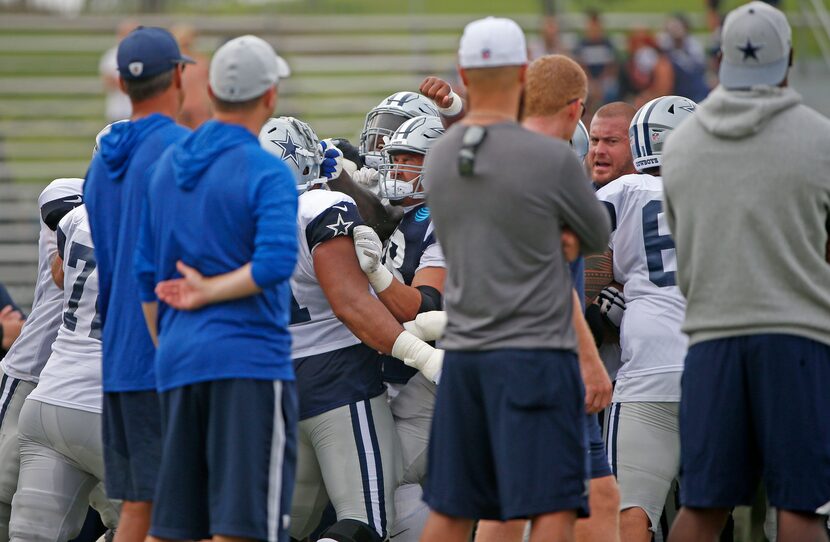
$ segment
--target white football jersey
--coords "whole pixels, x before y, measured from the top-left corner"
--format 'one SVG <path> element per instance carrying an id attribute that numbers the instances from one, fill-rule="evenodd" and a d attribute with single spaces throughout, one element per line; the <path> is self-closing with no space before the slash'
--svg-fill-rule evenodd
<path id="1" fill-rule="evenodd" d="M 84 205 L 69 212 L 61 221 L 58 227 L 58 251 L 63 260 L 64 282 L 61 325 L 52 348 L 52 353 L 41 373 L 39 383 L 29 398 L 51 404 L 97 413 L 101 412 L 102 385 L 101 362 L 102 355 L 101 340 L 101 320 L 96 308 L 98 295 L 98 275 L 87 213 Z"/>
<path id="2" fill-rule="evenodd" d="M 613 275 L 623 284 L 626 307 L 620 330 L 621 356 L 622 365 L 618 371 L 613 401 L 680 401 L 680 377 L 689 339 L 681 331 L 685 308 L 685 301 L 676 284 L 676 252 L 663 211 L 663 186 L 661 178 L 643 174 L 625 175 L 597 191 L 597 197 L 607 206 L 612 219 L 610 247 L 613 252 Z"/>
<path id="3" fill-rule="evenodd" d="M 325 295 L 318 282 L 314 268 L 312 254 L 318 244 L 338 236 L 351 236 L 354 226 L 363 224 L 353 199 L 342 193 L 319 189 L 308 191 L 299 196 L 297 226 L 299 246 L 298 261 L 290 282 L 292 291 L 291 310 L 292 355 L 293 359 L 329 352 L 361 343 L 334 314 Z"/>
<path id="4" fill-rule="evenodd" d="M 42 369 L 51 354 L 51 347 L 56 337 L 61 319 L 63 299 L 63 292 L 54 284 L 51 274 L 51 263 L 57 253 L 56 232 L 48 226 L 46 222 L 52 213 L 58 213 L 79 205 L 82 201 L 83 179 L 75 178 L 64 178 L 53 181 L 42 191 L 38 199 L 38 203 L 41 213 L 38 246 L 38 272 L 32 309 L 18 337 L 0 364 L 5 374 L 17 379 L 32 382 L 37 382 Z"/>

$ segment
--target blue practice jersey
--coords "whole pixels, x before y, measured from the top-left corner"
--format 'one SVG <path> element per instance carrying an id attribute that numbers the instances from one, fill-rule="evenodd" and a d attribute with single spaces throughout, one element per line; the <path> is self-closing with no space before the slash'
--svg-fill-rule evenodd
<path id="1" fill-rule="evenodd" d="M 354 201 L 346 194 L 323 190 L 311 190 L 300 196 L 297 223 L 297 234 L 299 246 L 298 262 L 291 280 L 292 302 L 291 330 L 293 341 L 293 354 L 300 405 L 300 419 L 305 419 L 350 403 L 374 397 L 383 392 L 379 354 L 361 343 L 335 315 L 317 279 L 314 267 L 313 252 L 318 245 L 340 236 L 351 236 L 354 227 L 363 223 Z"/>
<path id="2" fill-rule="evenodd" d="M 383 263 L 401 283 L 410 286 L 416 273 L 423 268 L 432 267 L 446 267 L 443 253 L 435 235 L 429 208 L 422 204 L 407 211 L 385 246 Z M 419 371 L 390 356 L 383 356 L 383 376 L 385 381 L 393 383 L 405 383 Z"/>
<path id="3" fill-rule="evenodd" d="M 133 257 L 148 183 L 156 163 L 166 148 L 187 136 L 189 129 L 176 125 L 170 117 L 154 114 L 138 120 L 114 124 L 110 133 L 102 138 L 99 152 L 91 163 L 84 186 L 84 199 L 88 212 L 99 277 L 99 295 L 98 306 L 103 325 L 103 388 L 105 392 L 119 392 L 149 390 L 156 388 L 153 361 L 155 351 L 144 320 L 138 293 L 138 286 L 133 270 Z"/>

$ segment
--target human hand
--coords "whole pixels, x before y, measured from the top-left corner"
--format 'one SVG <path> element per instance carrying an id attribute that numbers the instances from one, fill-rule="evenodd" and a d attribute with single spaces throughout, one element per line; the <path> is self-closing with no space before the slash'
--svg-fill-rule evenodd
<path id="1" fill-rule="evenodd" d="M 452 105 L 455 97 L 458 97 L 453 92 L 449 83 L 435 76 L 429 76 L 424 79 L 419 88 L 420 93 L 434 102 L 439 108 L 446 109 Z"/>
<path id="2" fill-rule="evenodd" d="M 414 320 L 404 323 L 402 327 L 422 340 L 429 342 L 440 339 L 443 335 L 447 322 L 447 315 L 445 311 L 430 311 L 418 314 Z"/>
<path id="3" fill-rule="evenodd" d="M 178 271 L 184 277 L 166 280 L 158 283 L 155 289 L 156 294 L 161 301 L 178 310 L 197 310 L 210 303 L 210 286 L 209 279 L 204 277 L 200 272 L 178 260 L 176 266 Z"/>
<path id="4" fill-rule="evenodd" d="M 561 244 L 567 262 L 573 262 L 579 257 L 581 248 L 579 240 L 575 234 L 568 228 L 564 227 L 561 234 Z"/>
<path id="5" fill-rule="evenodd" d="M 600 307 L 600 311 L 606 322 L 611 325 L 614 329 L 619 331 L 626 307 L 626 304 L 622 292 L 613 286 L 606 286 L 600 293 L 597 298 L 597 303 Z"/>
<path id="6" fill-rule="evenodd" d="M 327 179 L 331 180 L 339 178 L 342 173 L 344 165 L 344 156 L 342 152 L 334 143 L 331 139 L 326 139 L 319 142 L 318 146 L 323 159 L 320 168 L 320 174 Z"/>
<path id="7" fill-rule="evenodd" d="M 593 414 L 602 411 L 611 401 L 613 390 L 611 381 L 603 364 L 596 351 L 592 349 L 588 352 L 580 352 L 580 368 L 585 389 L 585 409 L 588 414 Z"/>
<path id="8" fill-rule="evenodd" d="M 0 326 L 2 326 L 2 350 L 8 350 L 19 335 L 25 322 L 20 311 L 15 310 L 11 305 L 7 305 L 0 310 Z"/>

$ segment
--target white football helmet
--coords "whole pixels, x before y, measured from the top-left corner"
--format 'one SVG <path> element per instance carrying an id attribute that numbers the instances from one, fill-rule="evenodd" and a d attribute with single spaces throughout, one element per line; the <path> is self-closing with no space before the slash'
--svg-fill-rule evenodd
<path id="1" fill-rule="evenodd" d="M 583 122 L 580 119 L 569 142 L 572 148 L 579 158 L 581 163 L 583 162 L 589 150 L 589 134 Z"/>
<path id="2" fill-rule="evenodd" d="M 318 139 L 316 134 L 308 124 L 293 117 L 270 118 L 260 131 L 259 138 L 260 143 L 265 150 L 279 158 L 294 172 L 298 188 L 302 192 L 315 186 L 325 184 L 327 179 L 321 178 L 320 167 L 323 158 L 318 147 Z"/>
<path id="3" fill-rule="evenodd" d="M 661 166 L 661 156 L 664 144 L 669 133 L 696 110 L 697 104 L 693 101 L 683 97 L 675 96 L 664 96 L 650 101 L 639 109 L 632 120 L 629 129 L 630 143 L 634 165 L 638 172 Z"/>
<path id="4" fill-rule="evenodd" d="M 380 151 L 386 143 L 385 138 L 388 139 L 403 122 L 414 117 L 425 115 L 439 117 L 439 112 L 431 100 L 416 92 L 404 92 L 395 92 L 383 100 L 367 114 L 361 134 L 359 145 L 359 152 L 366 166 L 377 169 L 382 159 Z"/>
<path id="5" fill-rule="evenodd" d="M 425 155 L 433 144 L 445 131 L 440 117 L 424 115 L 412 118 L 401 125 L 388 140 L 382 151 L 382 163 L 378 166 L 379 188 L 380 196 L 391 201 L 401 200 L 408 197 L 416 199 L 424 199 L 424 192 L 420 189 L 421 185 L 423 165 L 415 165 L 394 163 L 394 155 L 407 153 Z M 403 178 L 404 173 L 416 174 L 415 178 L 408 181 Z"/>
<path id="6" fill-rule="evenodd" d="M 92 153 L 93 159 L 99 151 L 100 144 L 103 137 L 110 133 L 113 125 L 126 122 L 129 122 L 129 119 L 124 119 L 122 120 L 115 121 L 107 125 L 96 135 L 95 140 L 95 144 Z"/>

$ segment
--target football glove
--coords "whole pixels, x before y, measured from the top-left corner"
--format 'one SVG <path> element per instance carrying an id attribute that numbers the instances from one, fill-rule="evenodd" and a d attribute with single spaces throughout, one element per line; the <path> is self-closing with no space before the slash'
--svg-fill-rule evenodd
<path id="1" fill-rule="evenodd" d="M 342 151 L 336 147 L 331 139 L 319 141 L 318 146 L 323 157 L 320 168 L 320 174 L 328 180 L 337 179 L 342 174 L 344 163 L 344 159 Z"/>
<path id="2" fill-rule="evenodd" d="M 354 172 L 355 173 L 351 175 L 353 180 L 360 185 L 365 188 L 376 192 L 378 184 L 378 170 L 368 167 L 364 167 Z"/>
<path id="3" fill-rule="evenodd" d="M 430 311 L 418 314 L 414 320 L 404 323 L 402 327 L 423 341 L 430 342 L 440 339 L 443 335 L 447 322 L 447 315 L 445 311 Z"/>
<path id="4" fill-rule="evenodd" d="M 361 268 L 367 276 L 368 280 L 375 292 L 379 293 L 389 287 L 393 279 L 392 273 L 381 262 L 383 246 L 376 232 L 368 226 L 360 225 L 353 228 L 353 237 L 356 254 Z"/>
<path id="5" fill-rule="evenodd" d="M 597 303 L 599 306 L 601 315 L 606 322 L 617 330 L 620 328 L 626 306 L 625 300 L 622 293 L 616 287 L 608 286 L 601 291 L 597 299 Z"/>
<path id="6" fill-rule="evenodd" d="M 437 384 L 439 380 L 443 362 L 444 351 L 433 347 L 429 345 L 408 331 L 404 330 L 397 338 L 393 346 L 391 354 L 405 363 L 405 364 L 418 370 L 428 379 Z"/>

